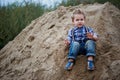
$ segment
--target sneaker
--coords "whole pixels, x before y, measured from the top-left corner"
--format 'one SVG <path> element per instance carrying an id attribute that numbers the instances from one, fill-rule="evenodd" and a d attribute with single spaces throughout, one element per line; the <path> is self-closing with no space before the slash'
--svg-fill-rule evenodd
<path id="1" fill-rule="evenodd" d="M 71 71 L 72 70 L 74 65 L 74 61 L 68 60 L 68 61 L 65 67 L 66 70 Z"/>
<path id="2" fill-rule="evenodd" d="M 92 60 L 88 60 L 88 70 L 93 71 L 94 69 L 94 62 Z"/>

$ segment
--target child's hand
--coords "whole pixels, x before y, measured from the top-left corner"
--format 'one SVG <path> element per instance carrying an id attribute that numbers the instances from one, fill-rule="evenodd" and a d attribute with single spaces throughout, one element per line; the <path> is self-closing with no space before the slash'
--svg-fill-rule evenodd
<path id="1" fill-rule="evenodd" d="M 92 39 L 93 39 L 93 34 L 89 32 L 87 34 L 87 38 Z"/>
<path id="2" fill-rule="evenodd" d="M 65 43 L 67 46 L 71 44 L 70 43 L 69 40 L 65 39 Z"/>

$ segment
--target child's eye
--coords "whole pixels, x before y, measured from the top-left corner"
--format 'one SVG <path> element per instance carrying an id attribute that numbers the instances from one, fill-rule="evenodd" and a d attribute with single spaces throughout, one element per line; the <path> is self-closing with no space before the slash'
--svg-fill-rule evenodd
<path id="1" fill-rule="evenodd" d="M 83 21 L 83 19 L 79 19 L 82 21 Z"/>
<path id="2" fill-rule="evenodd" d="M 76 19 L 76 21 L 79 21 L 79 19 Z"/>

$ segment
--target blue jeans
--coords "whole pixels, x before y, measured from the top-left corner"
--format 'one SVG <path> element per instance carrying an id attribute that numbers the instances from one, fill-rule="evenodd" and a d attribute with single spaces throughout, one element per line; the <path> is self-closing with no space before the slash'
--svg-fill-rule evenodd
<path id="1" fill-rule="evenodd" d="M 68 58 L 76 59 L 79 54 L 85 54 L 87 56 L 96 56 L 95 49 L 95 41 L 91 40 L 88 40 L 85 42 L 80 43 L 75 41 L 71 43 L 69 51 Z"/>

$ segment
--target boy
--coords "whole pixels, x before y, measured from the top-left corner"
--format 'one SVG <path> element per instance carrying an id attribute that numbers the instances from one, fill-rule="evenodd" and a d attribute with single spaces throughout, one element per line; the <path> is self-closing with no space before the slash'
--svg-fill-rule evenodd
<path id="1" fill-rule="evenodd" d="M 67 39 L 65 40 L 65 44 L 70 46 L 68 57 L 68 61 L 65 67 L 66 70 L 72 70 L 73 66 L 74 66 L 75 62 L 76 59 L 80 52 L 81 53 L 85 53 L 85 54 L 87 57 L 88 64 L 87 65 L 87 69 L 90 70 L 94 70 L 94 65 L 93 58 L 94 58 L 96 54 L 95 53 L 95 41 L 99 40 L 98 39 L 97 35 L 96 34 L 93 30 L 92 28 L 89 28 L 85 26 L 85 18 L 86 18 L 84 13 L 80 10 L 75 10 L 75 12 L 74 12 L 72 17 L 72 21 L 74 25 L 74 28 L 73 28 L 69 30 Z"/>

